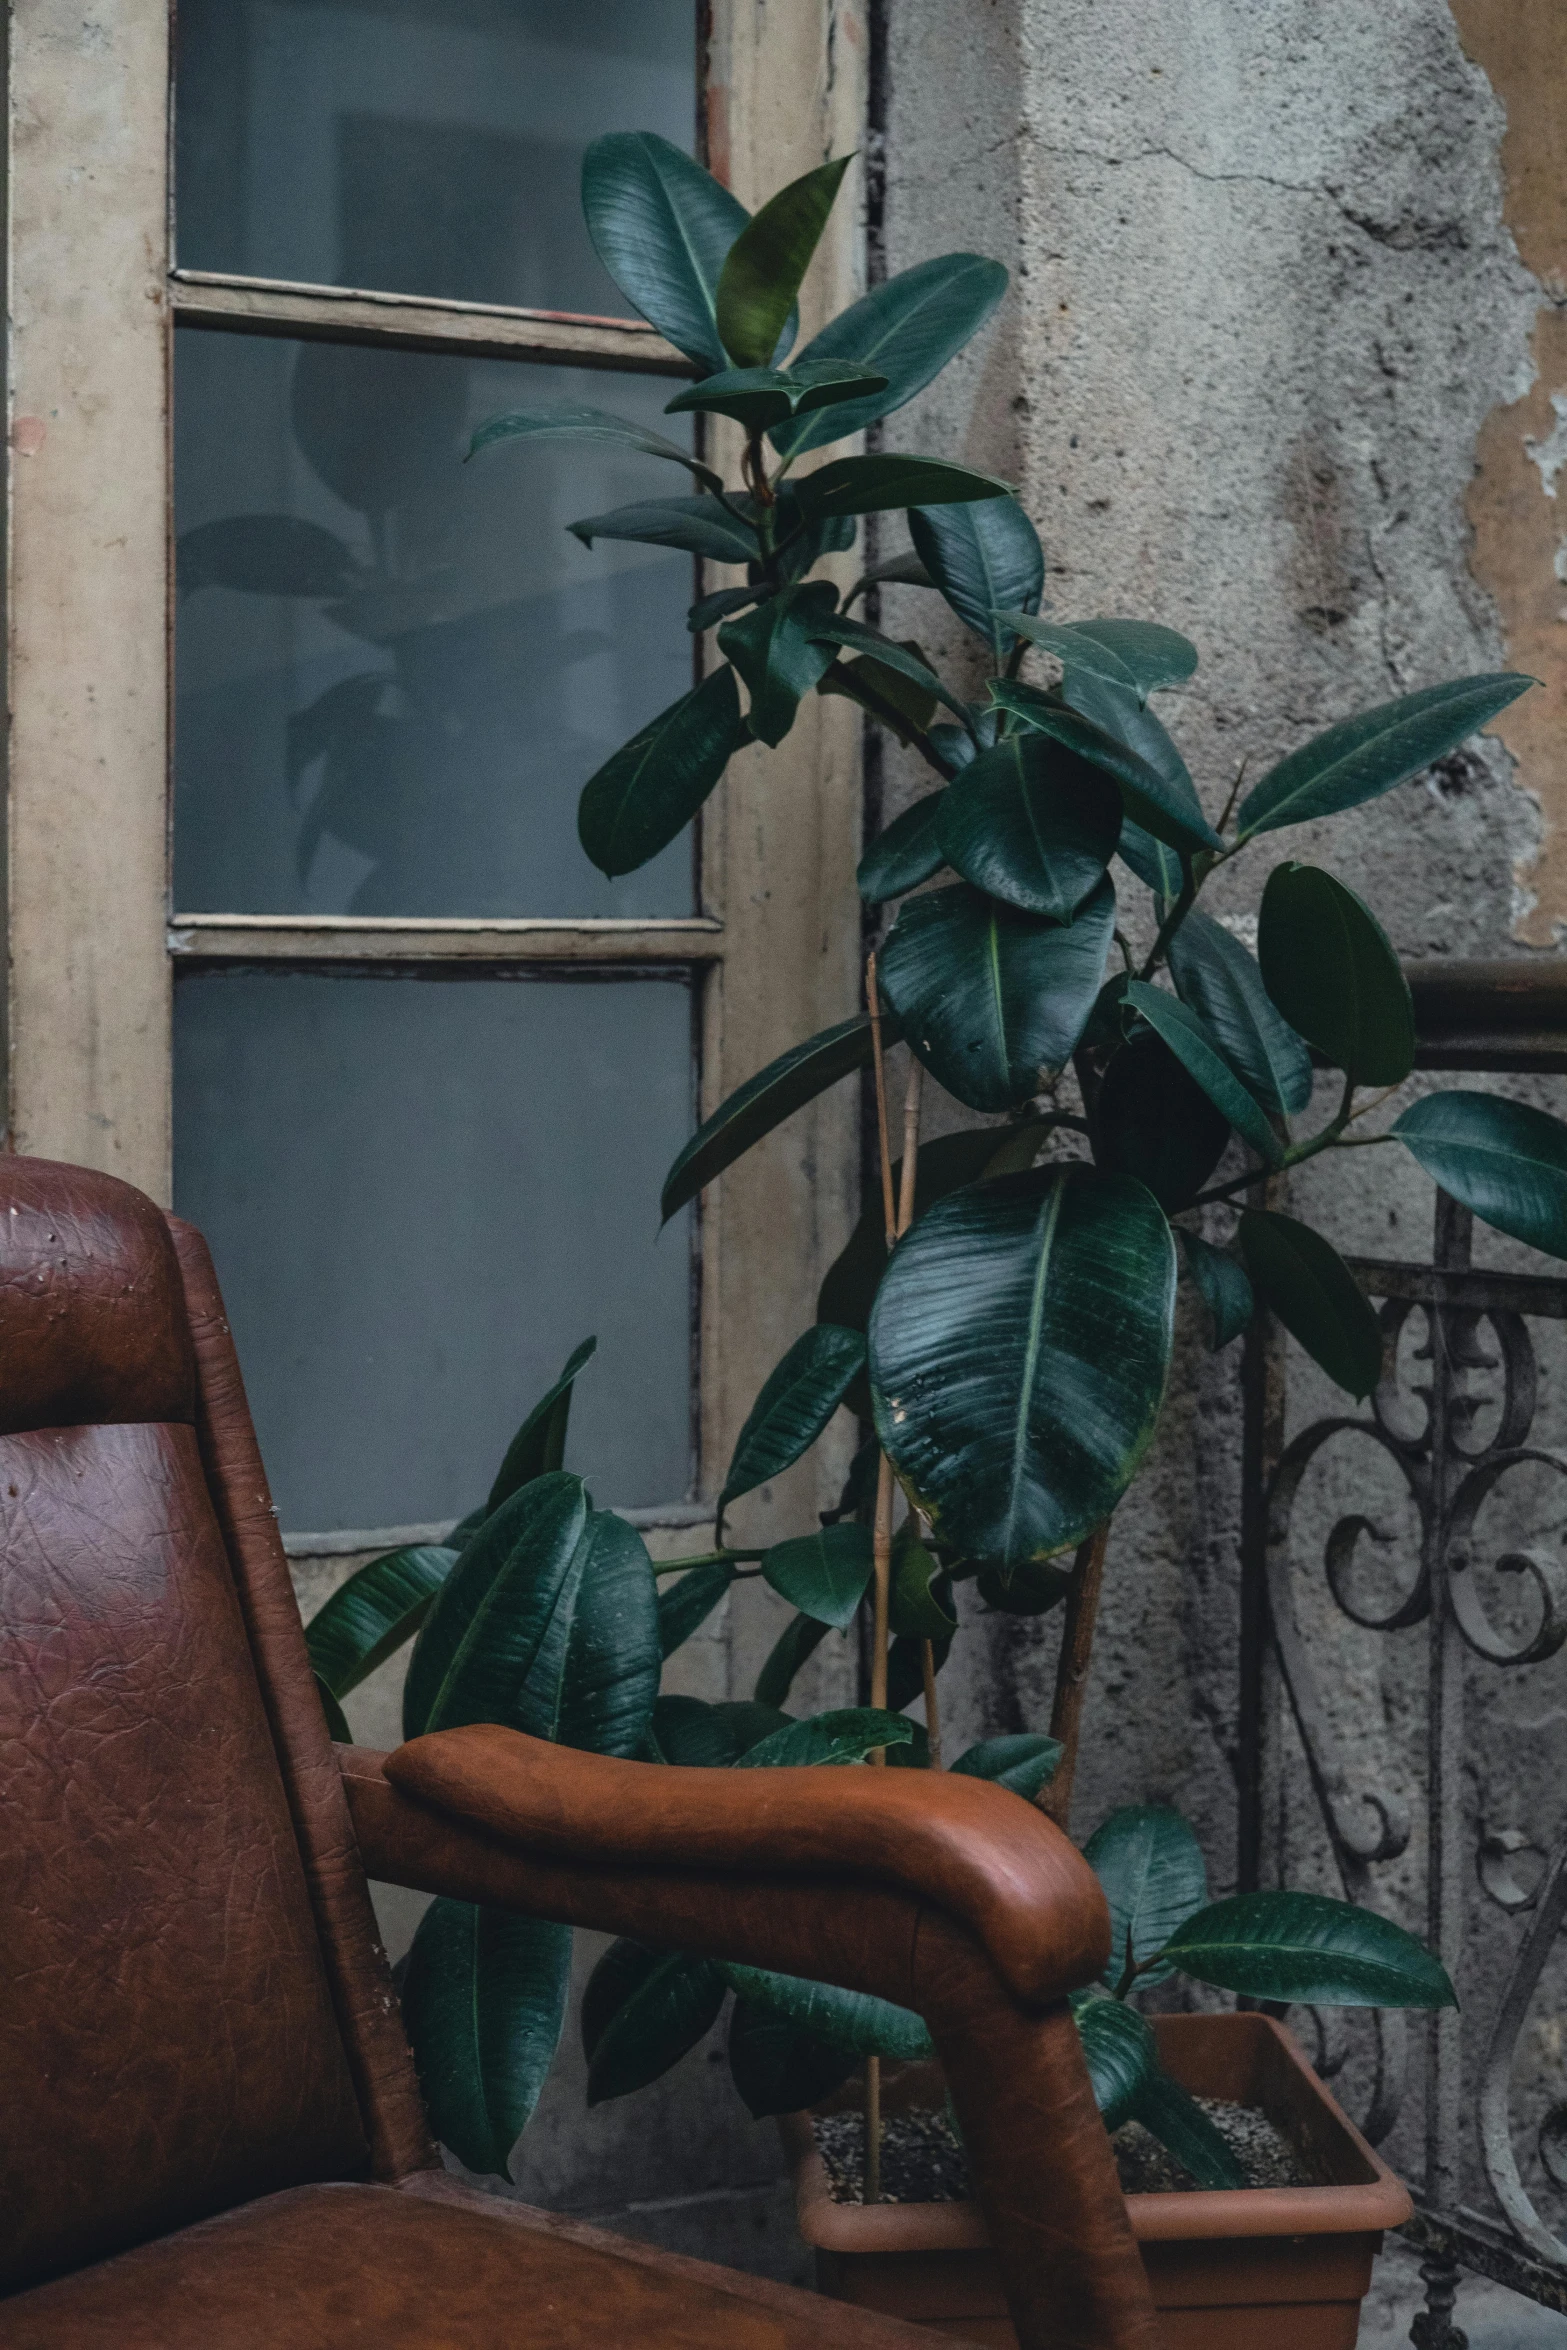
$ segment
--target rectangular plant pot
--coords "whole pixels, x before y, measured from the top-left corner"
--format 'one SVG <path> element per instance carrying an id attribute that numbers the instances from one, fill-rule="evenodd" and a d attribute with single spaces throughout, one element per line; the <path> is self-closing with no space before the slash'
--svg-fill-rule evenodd
<path id="1" fill-rule="evenodd" d="M 1402 2224 L 1413 2211 L 1408 2192 L 1349 2122 L 1278 2022 L 1259 2014 L 1153 2018 L 1162 2061 L 1188 2092 L 1259 2107 L 1331 2185 L 1135 2195 L 1125 2199 L 1171 2350 L 1354 2350 L 1361 2307 L 1384 2230 Z M 792 2168 L 800 2235 L 817 2249 L 819 2284 L 828 2295 L 1003 2350 L 1016 2350 L 1016 2340 L 982 2214 L 975 2203 L 849 2205 L 833 2202 L 808 2113 L 779 2122 Z M 932 2067 L 884 2068 L 884 2112 L 941 2101 L 939 2077 Z M 821 2109 L 844 2110 L 861 2102 L 858 2079 Z"/>

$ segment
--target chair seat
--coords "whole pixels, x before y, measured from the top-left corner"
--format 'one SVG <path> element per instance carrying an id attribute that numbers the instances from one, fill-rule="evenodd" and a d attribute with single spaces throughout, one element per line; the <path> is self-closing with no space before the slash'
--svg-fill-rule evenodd
<path id="1" fill-rule="evenodd" d="M 439 2173 L 422 2173 L 402 2185 L 328 2184 L 287 2190 L 0 2302 L 0 2336 L 8 2350 L 337 2350 L 358 2342 L 379 2350 L 722 2350 L 939 2350 L 945 2337 L 789 2288 L 645 2246 L 471 2189 Z"/>

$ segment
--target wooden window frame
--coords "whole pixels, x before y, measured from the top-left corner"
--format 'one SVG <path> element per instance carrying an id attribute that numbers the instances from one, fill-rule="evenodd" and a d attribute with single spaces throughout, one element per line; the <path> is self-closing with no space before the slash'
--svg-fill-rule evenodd
<path id="1" fill-rule="evenodd" d="M 176 969 L 225 965 L 685 970 L 700 990 L 702 1114 L 779 1051 L 853 1010 L 859 994 L 853 871 L 860 840 L 860 721 L 851 704 L 812 696 L 782 750 L 742 752 L 701 828 L 699 914 L 674 921 L 379 919 L 184 913 L 169 901 L 172 602 L 170 390 L 174 331 L 242 331 L 635 372 L 689 373 L 684 359 L 644 324 L 185 271 L 172 265 L 170 12 L 166 0 L 101 0 L 89 21 L 67 0 L 32 0 L 12 15 L 7 63 L 9 314 L 6 629 L 7 673 L 5 1107 L 9 1148 L 115 1172 L 166 1203 L 172 1189 L 172 997 Z M 701 1490 L 713 1491 L 756 1387 L 811 1314 L 816 1282 L 846 1236 L 857 1193 L 857 1102 L 843 1086 L 796 1117 L 713 1188 L 702 1210 L 700 1335 Z M 708 0 L 700 22 L 709 163 L 750 206 L 829 155 L 864 148 L 867 43 L 864 0 Z M 856 164 L 809 284 L 803 334 L 863 290 L 862 188 Z M 841 1468 L 841 1446 L 751 1504 L 751 1522 L 784 1531 L 808 1522 Z"/>

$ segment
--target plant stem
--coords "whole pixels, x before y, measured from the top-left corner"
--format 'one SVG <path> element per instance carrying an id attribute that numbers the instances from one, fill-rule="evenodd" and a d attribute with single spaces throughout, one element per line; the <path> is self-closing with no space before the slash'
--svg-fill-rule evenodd
<path id="1" fill-rule="evenodd" d="M 1234 809 L 1248 765 L 1248 757 L 1243 757 L 1240 762 L 1232 786 L 1216 829 L 1222 834 Z"/>
<path id="2" fill-rule="evenodd" d="M 926 1638 L 921 1645 L 923 1696 L 929 1754 L 929 1767 L 933 1772 L 942 1770 L 940 1717 L 933 1643 Z"/>
<path id="3" fill-rule="evenodd" d="M 866 985 L 873 1054 L 874 1087 L 877 1111 L 881 1180 L 886 1238 L 889 1251 L 896 1237 L 896 1211 L 893 1192 L 885 1074 L 876 954 L 873 950 L 867 958 Z"/>
<path id="4" fill-rule="evenodd" d="M 1183 869 L 1183 884 L 1176 901 L 1160 926 L 1153 945 L 1139 975 L 1144 982 L 1148 981 L 1164 957 L 1170 941 L 1195 903 L 1201 884 L 1195 869 L 1195 860 L 1186 860 Z"/>
<path id="5" fill-rule="evenodd" d="M 689 1569 L 713 1564 L 761 1560 L 766 1554 L 762 1549 L 743 1549 L 721 1548 L 704 1553 L 667 1561 L 654 1562 L 654 1575 L 665 1575 Z"/>
<path id="6" fill-rule="evenodd" d="M 1068 1825 L 1087 1678 L 1090 1665 L 1110 1527 L 1109 1518 L 1079 1547 L 1074 1562 L 1057 1669 L 1050 1733 L 1062 1745 L 1063 1752 L 1054 1774 L 1035 1798 L 1037 1805 L 1065 1832 Z"/>

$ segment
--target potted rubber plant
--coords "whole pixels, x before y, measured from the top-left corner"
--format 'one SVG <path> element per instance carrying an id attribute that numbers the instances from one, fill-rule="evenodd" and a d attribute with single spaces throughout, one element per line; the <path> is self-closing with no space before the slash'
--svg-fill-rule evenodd
<path id="1" fill-rule="evenodd" d="M 864 1605 L 873 1613 L 871 1703 L 897 1711 L 924 1688 L 928 1736 L 874 1748 L 870 1761 L 936 1763 L 936 1678 L 943 1650 L 975 1604 L 1025 1614 L 1065 1606 L 1052 1771 L 1032 1757 L 1033 1797 L 1066 1821 L 1109 1519 L 1148 1448 L 1164 1398 L 1182 1270 L 1202 1297 L 1215 1346 L 1229 1344 L 1263 1303 L 1340 1386 L 1363 1398 L 1382 1375 L 1383 1331 L 1343 1260 L 1313 1225 L 1268 1204 L 1268 1180 L 1325 1154 L 1396 1144 L 1497 1230 L 1567 1255 L 1567 1127 L 1539 1112 L 1462 1089 L 1386 1107 L 1414 1066 L 1413 1008 L 1397 957 L 1370 907 L 1329 871 L 1287 856 L 1262 881 L 1255 952 L 1199 904 L 1210 878 L 1279 832 L 1377 799 L 1448 754 L 1531 684 L 1510 672 L 1430 685 L 1327 728 L 1211 811 L 1151 700 L 1188 680 L 1199 656 L 1183 635 L 1144 618 L 1045 615 L 1039 536 L 1008 485 L 944 459 L 883 452 L 818 457 L 911 400 L 979 330 L 1005 290 L 1000 265 L 970 253 L 937 257 L 877 287 L 795 352 L 793 306 L 845 167 L 832 161 L 784 189 L 752 219 L 691 160 L 647 133 L 599 140 L 584 162 L 584 207 L 595 246 L 631 304 L 688 356 L 695 379 L 669 409 L 732 420 L 744 438 L 738 479 L 602 410 L 533 402 L 487 423 L 472 451 L 559 437 L 611 439 L 692 474 L 695 490 L 573 524 L 583 543 L 617 535 L 687 549 L 714 569 L 688 625 L 717 638 L 700 683 L 640 730 L 583 788 L 578 823 L 584 850 L 607 875 L 633 871 L 693 819 L 741 744 L 781 742 L 808 693 L 845 694 L 925 763 L 933 788 L 868 847 L 857 878 L 869 907 L 899 906 L 867 973 L 867 1005 L 755 1073 L 692 1137 L 663 1186 L 667 1217 L 823 1088 L 874 1067 L 882 1141 L 881 1194 L 823 1286 L 817 1316 L 774 1373 L 719 1500 L 716 1549 L 688 1566 L 703 1591 L 754 1565 L 800 1610 L 765 1669 L 759 1694 L 777 1703 L 808 1648 Z M 1276 1893 L 1207 1905 L 1179 1940 L 1189 1968 L 1254 1999 L 1439 2004 L 1453 1996 L 1440 1968 L 1387 1921 L 1317 1895 Z M 874 1431 L 839 1510 L 789 1556 L 759 1561 L 723 1542 L 726 1504 L 803 1454 L 841 1404 L 860 1400 Z M 786 2055 L 755 2103 L 802 2096 L 813 2042 L 823 2077 L 848 2054 L 907 2055 L 918 2019 L 835 2015 L 820 1985 L 746 1982 Z M 940 595 L 985 650 L 992 674 L 976 701 L 853 608 L 887 578 Z M 686 1961 L 624 1948 L 606 1961 L 584 2016 L 591 2051 L 631 2045 Z M 1157 2080 L 1132 2002 L 1143 1970 L 1135 1938 L 1079 2028 L 1143 2050 L 1140 2079 Z M 911 546 L 841 594 L 814 566 L 851 546 L 861 516 L 902 514 Z M 921 1086 L 929 1078 L 992 1126 L 920 1146 Z M 901 1040 L 912 1054 L 901 1165 L 892 1159 L 883 1049 Z M 1220 2044 L 1256 2038 L 1259 2018 L 1215 2018 Z M 1187 2147 L 1207 2143 L 1181 2105 Z"/>

